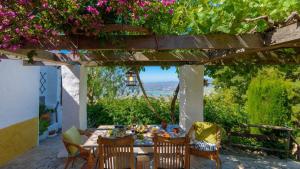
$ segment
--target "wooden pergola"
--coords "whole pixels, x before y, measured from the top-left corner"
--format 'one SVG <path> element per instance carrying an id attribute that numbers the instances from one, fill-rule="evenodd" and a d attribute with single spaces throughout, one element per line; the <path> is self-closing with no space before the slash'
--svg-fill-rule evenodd
<path id="1" fill-rule="evenodd" d="M 143 35 L 118 35 L 102 37 L 88 36 L 77 34 L 70 36 L 62 36 L 58 38 L 41 41 L 38 46 L 27 43 L 22 46 L 22 48 L 15 51 L 0 50 L 0 59 L 13 58 L 17 57 L 23 59 L 25 65 L 29 64 L 40 65 L 48 64 L 67 65 L 72 65 L 76 64 L 88 66 L 112 66 L 125 65 L 129 66 L 140 65 L 210 65 L 220 64 L 223 65 L 227 64 L 229 65 L 241 63 L 260 64 L 300 64 L 300 22 L 297 17 L 295 20 L 290 18 L 285 24 L 273 28 L 261 33 L 251 33 L 235 35 L 220 33 L 205 35 L 155 35 L 145 28 L 126 25 L 107 25 L 102 31 L 106 33 L 118 31 L 134 32 L 138 32 Z M 282 50 L 288 48 L 294 48 L 293 53 L 288 55 Z M 28 53 L 34 51 L 32 55 L 33 62 L 28 63 Z M 61 50 L 69 51 L 62 54 Z"/>
<path id="2" fill-rule="evenodd" d="M 179 92 L 180 104 L 180 125 L 189 130 L 193 121 L 203 121 L 203 97 L 204 65 L 225 65 L 248 64 L 300 64 L 300 19 L 299 15 L 292 15 L 283 23 L 272 27 L 264 32 L 259 32 L 235 35 L 220 33 L 205 35 L 154 35 L 151 31 L 144 28 L 127 25 L 106 25 L 101 30 L 106 36 L 101 37 L 92 35 L 82 34 L 75 27 L 72 35 L 62 35 L 58 37 L 40 41 L 38 45 L 34 45 L 25 42 L 19 50 L 12 51 L 0 49 L 0 59 L 23 59 L 23 65 L 35 65 L 39 66 L 48 65 L 62 65 L 61 70 L 63 94 L 62 92 L 63 120 L 68 123 L 63 123 L 63 130 L 70 128 L 73 125 L 83 129 L 87 127 L 86 110 L 87 75 L 85 69 L 88 66 L 136 66 L 159 65 L 171 66 L 174 65 L 180 66 L 179 71 L 180 88 Z M 129 32 L 129 35 L 111 35 L 112 32 Z"/>

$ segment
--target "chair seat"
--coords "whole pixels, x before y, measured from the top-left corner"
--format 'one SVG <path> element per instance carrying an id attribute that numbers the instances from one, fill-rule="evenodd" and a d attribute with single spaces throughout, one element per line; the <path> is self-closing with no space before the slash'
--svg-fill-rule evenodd
<path id="1" fill-rule="evenodd" d="M 216 151 L 217 149 L 217 148 L 216 144 L 209 143 L 204 141 L 196 141 L 194 144 L 194 148 L 201 151 Z"/>

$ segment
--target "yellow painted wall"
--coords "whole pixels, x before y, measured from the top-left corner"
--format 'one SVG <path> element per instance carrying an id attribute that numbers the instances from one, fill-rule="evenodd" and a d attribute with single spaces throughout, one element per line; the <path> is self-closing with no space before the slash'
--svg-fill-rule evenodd
<path id="1" fill-rule="evenodd" d="M 0 166 L 4 165 L 4 164 L 25 152 L 29 150 L 37 145 L 38 137 L 38 118 L 34 118 L 29 120 L 18 123 L 2 129 L 0 129 Z"/>

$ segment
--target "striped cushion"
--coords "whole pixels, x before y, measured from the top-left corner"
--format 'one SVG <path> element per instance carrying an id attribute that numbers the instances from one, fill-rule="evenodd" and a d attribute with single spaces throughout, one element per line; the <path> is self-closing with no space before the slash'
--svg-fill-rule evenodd
<path id="1" fill-rule="evenodd" d="M 216 151 L 217 149 L 216 144 L 208 143 L 204 141 L 196 141 L 194 145 L 195 145 L 195 148 L 201 151 Z"/>

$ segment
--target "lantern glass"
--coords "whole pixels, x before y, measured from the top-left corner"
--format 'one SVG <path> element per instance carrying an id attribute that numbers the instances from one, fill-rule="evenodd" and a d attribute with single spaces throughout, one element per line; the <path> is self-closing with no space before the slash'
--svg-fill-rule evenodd
<path id="1" fill-rule="evenodd" d="M 126 74 L 127 79 L 126 84 L 128 86 L 137 86 L 137 81 L 136 74 L 132 71 L 128 71 Z"/>

